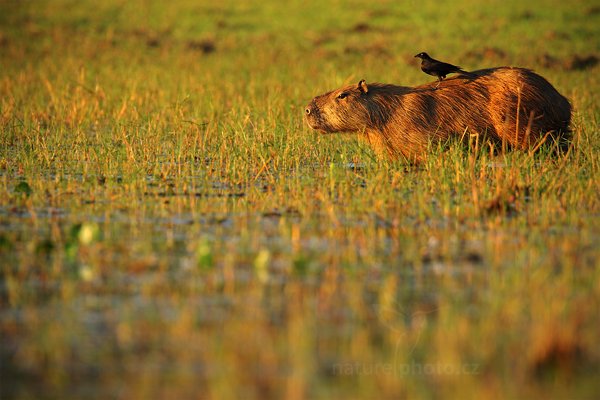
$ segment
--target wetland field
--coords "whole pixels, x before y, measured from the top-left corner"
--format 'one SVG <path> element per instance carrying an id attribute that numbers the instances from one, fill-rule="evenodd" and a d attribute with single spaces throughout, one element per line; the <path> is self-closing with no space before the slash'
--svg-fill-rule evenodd
<path id="1" fill-rule="evenodd" d="M 4 399 L 467 399 L 591 399 L 600 396 L 600 23 L 600 1 L 336 1 L 144 1 L 0 0 L 0 397 Z M 507 65 L 531 68 L 549 80 L 573 105 L 571 146 L 557 155 L 551 142 L 536 152 L 491 152 L 487 145 L 472 141 L 431 147 L 427 161 L 419 165 L 379 158 L 353 134 L 323 135 L 311 130 L 303 119 L 304 106 L 316 95 L 361 79 L 412 86 L 435 80 L 421 72 L 414 55 L 422 51 L 470 70 Z"/>

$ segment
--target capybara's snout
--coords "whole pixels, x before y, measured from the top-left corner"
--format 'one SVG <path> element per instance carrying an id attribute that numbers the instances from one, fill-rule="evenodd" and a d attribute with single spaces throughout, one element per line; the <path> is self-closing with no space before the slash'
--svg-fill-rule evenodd
<path id="1" fill-rule="evenodd" d="M 307 122 L 309 126 L 313 129 L 319 130 L 322 129 L 320 122 L 319 124 L 320 119 L 320 115 L 318 107 L 314 99 L 304 108 L 304 115 Z"/>

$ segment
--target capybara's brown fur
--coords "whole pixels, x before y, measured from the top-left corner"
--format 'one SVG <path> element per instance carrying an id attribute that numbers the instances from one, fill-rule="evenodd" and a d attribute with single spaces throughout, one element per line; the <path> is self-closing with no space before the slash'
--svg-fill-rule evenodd
<path id="1" fill-rule="evenodd" d="M 446 140 L 452 136 L 485 135 L 509 145 L 513 148 L 525 149 L 535 145 L 549 133 L 564 138 L 568 133 L 571 114 L 571 104 L 544 78 L 527 69 L 507 67 L 476 71 L 445 80 L 436 88 L 437 82 L 412 88 L 378 83 L 367 84 L 363 82 L 338 89 L 314 98 L 305 109 L 305 116 L 311 128 L 325 132 L 359 132 L 380 153 L 395 157 L 402 156 L 413 161 L 421 161 L 425 157 L 428 144 Z"/>

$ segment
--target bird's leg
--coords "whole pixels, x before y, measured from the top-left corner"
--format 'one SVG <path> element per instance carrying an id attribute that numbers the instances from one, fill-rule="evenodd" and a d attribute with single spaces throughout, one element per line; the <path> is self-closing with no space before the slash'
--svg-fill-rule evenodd
<path id="1" fill-rule="evenodd" d="M 440 77 L 438 77 L 438 82 L 435 88 L 436 89 L 438 88 L 442 80 L 442 78 Z"/>

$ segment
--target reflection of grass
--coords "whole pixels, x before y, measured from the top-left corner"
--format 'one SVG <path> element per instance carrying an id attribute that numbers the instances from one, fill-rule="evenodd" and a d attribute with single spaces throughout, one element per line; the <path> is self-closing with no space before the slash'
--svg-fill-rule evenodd
<path id="1" fill-rule="evenodd" d="M 598 12 L 584 2 L 534 6 L 515 1 L 484 5 L 465 0 L 458 4 L 434 2 L 381 5 L 242 2 L 218 5 L 103 2 L 3 3 L 0 7 L 0 266 L 1 391 L 16 397 L 198 397 L 228 398 L 239 397 L 432 397 L 440 392 L 455 397 L 589 397 L 600 390 L 593 374 L 600 360 L 597 343 L 600 298 L 598 168 L 598 65 L 574 70 L 573 57 L 598 56 Z M 350 136 L 319 136 L 302 125 L 302 108 L 312 96 L 359 78 L 412 85 L 428 81 L 411 57 L 421 50 L 470 69 L 507 64 L 535 68 L 573 101 L 575 145 L 568 156 L 556 159 L 546 148 L 537 154 L 518 153 L 492 156 L 484 150 L 469 152 L 457 143 L 433 154 L 423 166 L 413 167 L 374 158 L 372 151 Z M 480 365 L 477 375 L 378 374 L 346 376 L 332 374 L 332 366 L 346 361 L 372 365 Z"/>

